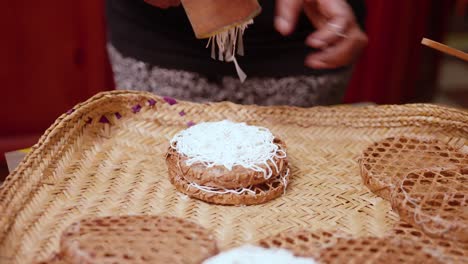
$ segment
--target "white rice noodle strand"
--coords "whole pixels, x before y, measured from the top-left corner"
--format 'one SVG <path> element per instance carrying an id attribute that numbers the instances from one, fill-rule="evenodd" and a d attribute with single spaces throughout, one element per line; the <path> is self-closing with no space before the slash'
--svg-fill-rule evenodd
<path id="1" fill-rule="evenodd" d="M 227 170 L 232 170 L 234 166 L 241 166 L 247 169 L 263 173 L 264 179 L 270 179 L 275 171 L 279 174 L 279 169 L 277 165 L 277 160 L 286 158 L 286 153 L 275 143 L 273 134 L 268 130 L 264 128 L 255 126 L 250 126 L 243 123 L 237 123 L 226 120 L 216 122 L 207 122 L 198 124 L 180 132 L 173 137 L 171 141 L 171 147 L 179 153 L 187 157 L 185 163 L 189 166 L 196 164 L 201 164 L 209 168 L 216 166 L 224 166 Z"/>
<path id="2" fill-rule="evenodd" d="M 211 44 L 211 57 L 216 60 L 216 47 L 218 50 L 218 54 L 217 59 L 220 61 L 233 62 L 240 80 L 244 82 L 247 77 L 245 73 L 241 68 L 235 56 L 236 54 L 242 56 L 244 55 L 243 35 L 245 31 L 249 25 L 253 24 L 253 18 L 251 20 L 210 37 L 207 44 L 207 49 Z"/>
<path id="3" fill-rule="evenodd" d="M 229 194 L 227 193 L 239 195 L 246 193 L 248 193 L 248 195 L 256 195 L 256 193 L 253 189 L 256 187 L 252 185 L 246 188 L 229 189 L 206 186 L 200 185 L 194 182 L 190 182 L 187 187 L 187 191 L 190 187 L 192 187 L 201 191 L 209 193 L 220 194 Z M 288 184 L 288 178 L 290 170 L 289 167 L 284 174 L 279 176 L 281 181 L 282 181 L 283 185 L 283 195 L 284 193 L 285 195 Z"/>

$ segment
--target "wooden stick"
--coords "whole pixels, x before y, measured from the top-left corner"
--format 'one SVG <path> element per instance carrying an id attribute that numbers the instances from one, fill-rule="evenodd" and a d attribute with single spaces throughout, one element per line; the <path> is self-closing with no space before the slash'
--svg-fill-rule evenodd
<path id="1" fill-rule="evenodd" d="M 452 48 L 448 46 L 432 40 L 425 38 L 423 38 L 421 43 L 427 46 L 440 51 L 447 54 L 451 55 L 468 62 L 468 53 L 465 53 L 459 50 Z"/>

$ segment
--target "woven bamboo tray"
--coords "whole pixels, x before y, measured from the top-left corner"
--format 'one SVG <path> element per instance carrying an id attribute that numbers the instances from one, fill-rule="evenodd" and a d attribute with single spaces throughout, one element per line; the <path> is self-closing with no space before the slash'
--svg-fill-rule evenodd
<path id="1" fill-rule="evenodd" d="M 374 141 L 401 134 L 408 136 L 434 137 L 458 146 L 468 147 L 468 114 L 464 111 L 428 105 L 361 107 L 343 106 L 306 109 L 287 107 L 271 107 L 241 106 L 229 103 L 203 104 L 180 102 L 140 92 L 114 91 L 99 94 L 64 114 L 50 127 L 21 164 L 8 178 L 0 190 L 0 263 L 27 263 L 33 260 L 45 258 L 58 248 L 58 239 L 63 229 L 80 218 L 94 216 L 137 214 L 159 214 L 186 218 L 213 230 L 222 249 L 257 240 L 287 230 L 298 228 L 319 229 L 338 229 L 356 236 L 369 235 L 383 235 L 399 218 L 391 209 L 390 204 L 371 193 L 361 182 L 357 159 L 363 149 Z M 292 174 L 292 179 L 286 195 L 262 205 L 243 207 L 217 206 L 191 199 L 177 192 L 168 180 L 164 156 L 170 137 L 193 122 L 228 119 L 267 127 L 287 142 Z"/>

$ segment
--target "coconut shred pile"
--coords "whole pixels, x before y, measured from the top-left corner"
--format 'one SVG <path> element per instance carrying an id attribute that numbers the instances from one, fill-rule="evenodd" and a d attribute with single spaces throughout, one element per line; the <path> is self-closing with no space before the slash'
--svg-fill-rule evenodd
<path id="1" fill-rule="evenodd" d="M 198 163 L 204 164 L 206 167 L 223 166 L 229 170 L 238 165 L 248 169 L 263 172 L 266 179 L 271 177 L 274 169 L 278 172 L 278 168 L 270 168 L 268 161 L 275 165 L 274 158 L 283 158 L 287 155 L 274 142 L 274 136 L 268 129 L 260 127 L 247 125 L 244 123 L 235 123 L 230 121 L 224 120 L 225 121 L 200 123 L 178 133 L 171 141 L 171 146 L 179 153 L 187 157 L 186 162 L 188 166 Z"/>
<path id="2" fill-rule="evenodd" d="M 244 71 L 240 67 L 235 56 L 236 53 L 241 56 L 245 55 L 244 54 L 243 41 L 243 36 L 244 32 L 249 25 L 254 23 L 252 19 L 244 23 L 210 37 L 207 44 L 207 48 L 211 46 L 211 56 L 213 59 L 217 59 L 221 61 L 233 62 L 235 65 L 236 71 L 238 75 L 241 82 L 244 82 L 247 76 Z M 218 56 L 216 56 L 216 48 L 218 51 Z"/>
<path id="3" fill-rule="evenodd" d="M 281 264 L 315 264 L 316 262 L 312 259 L 308 258 L 296 257 L 290 252 L 286 250 L 282 249 L 268 249 L 247 245 L 241 247 L 230 250 L 219 254 L 203 262 L 203 264 L 251 264 L 258 263 Z"/>

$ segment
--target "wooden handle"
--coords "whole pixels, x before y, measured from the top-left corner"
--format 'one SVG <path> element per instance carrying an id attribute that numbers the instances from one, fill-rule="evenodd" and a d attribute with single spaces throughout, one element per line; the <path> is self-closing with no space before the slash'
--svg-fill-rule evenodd
<path id="1" fill-rule="evenodd" d="M 432 40 L 425 38 L 423 38 L 421 43 L 427 46 L 440 51 L 447 54 L 451 55 L 468 62 L 468 54 L 456 49 L 452 48 L 448 46 Z"/>

